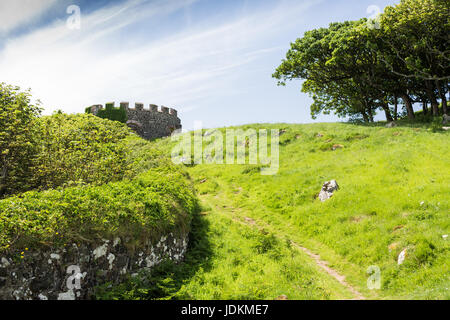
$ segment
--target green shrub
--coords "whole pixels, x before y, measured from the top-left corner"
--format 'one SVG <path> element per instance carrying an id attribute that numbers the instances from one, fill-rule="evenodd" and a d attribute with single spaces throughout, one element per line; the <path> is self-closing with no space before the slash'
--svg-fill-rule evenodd
<path id="1" fill-rule="evenodd" d="M 36 153 L 35 139 L 36 139 L 35 121 L 40 113 L 40 108 L 30 102 L 31 96 L 29 91 L 21 92 L 19 87 L 15 87 L 0 83 L 0 198 L 6 195 L 26 190 L 30 188 L 30 182 L 29 178 L 32 171 L 32 162 L 33 158 Z"/>
<path id="2" fill-rule="evenodd" d="M 191 216 L 197 208 L 194 192 L 185 176 L 175 167 L 168 166 L 153 169 L 133 179 L 110 183 L 100 186 L 82 186 L 39 192 L 33 191 L 5 199 L 0 201 L 0 250 L 19 250 L 25 246 L 29 248 L 38 247 L 43 244 L 63 244 L 86 239 L 97 240 L 110 237 L 125 236 L 135 240 L 151 238 L 157 240 L 162 234 L 172 231 L 181 231 L 186 232 L 189 228 Z"/>
<path id="3" fill-rule="evenodd" d="M 101 109 L 98 111 L 97 116 L 104 119 L 108 119 L 113 121 L 117 121 L 122 123 L 126 123 L 127 121 L 127 114 L 125 109 L 121 107 L 117 108 L 114 107 L 114 103 L 108 103 L 105 105 L 105 109 Z"/>
<path id="4" fill-rule="evenodd" d="M 33 187 L 42 190 L 66 185 L 79 184 L 88 184 L 93 183 L 99 185 L 107 182 L 121 180 L 129 168 L 127 160 L 128 149 L 125 139 L 129 134 L 128 128 L 120 123 L 101 119 L 92 115 L 69 115 L 61 113 L 57 113 L 51 116 L 43 117 L 38 120 L 38 151 L 35 156 L 32 175 Z"/>

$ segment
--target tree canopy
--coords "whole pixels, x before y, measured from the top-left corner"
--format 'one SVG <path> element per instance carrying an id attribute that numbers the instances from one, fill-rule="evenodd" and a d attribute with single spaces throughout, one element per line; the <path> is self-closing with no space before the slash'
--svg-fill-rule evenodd
<path id="1" fill-rule="evenodd" d="M 428 111 L 427 104 L 431 103 L 432 115 L 439 115 L 439 98 L 443 104 L 442 112 L 448 115 L 446 94 L 449 90 L 450 70 L 450 37 L 450 2 L 443 0 L 402 0 L 399 5 L 387 7 L 375 24 L 365 19 L 330 24 L 328 28 L 321 28 L 308 31 L 292 44 L 285 58 L 272 76 L 279 80 L 278 85 L 285 85 L 288 80 L 299 79 L 303 80 L 302 91 L 309 94 L 313 99 L 311 114 L 314 119 L 320 113 L 328 114 L 333 112 L 339 116 L 362 120 L 372 122 L 378 109 L 383 111 L 388 121 L 393 121 L 399 116 L 397 108 L 398 98 L 402 99 L 407 117 L 414 120 L 413 102 L 423 102 L 424 112 Z"/>

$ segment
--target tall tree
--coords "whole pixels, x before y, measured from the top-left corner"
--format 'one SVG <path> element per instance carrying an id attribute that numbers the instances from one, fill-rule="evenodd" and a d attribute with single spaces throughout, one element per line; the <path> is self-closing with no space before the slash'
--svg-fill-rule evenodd
<path id="1" fill-rule="evenodd" d="M 402 0 L 399 5 L 387 7 L 381 17 L 381 25 L 384 43 L 388 46 L 383 49 L 386 58 L 384 61 L 394 74 L 413 80 L 420 80 L 428 99 L 431 103 L 433 115 L 438 115 L 438 106 L 437 97 L 446 102 L 445 95 L 450 79 L 450 0 Z M 444 112 L 448 112 L 445 105 Z"/>
<path id="2" fill-rule="evenodd" d="M 0 83 L 0 198 L 9 193 L 27 189 L 29 182 L 28 178 L 32 169 L 33 158 L 36 152 L 36 146 L 33 142 L 36 132 L 34 122 L 40 111 L 39 106 L 31 103 L 29 91 L 21 92 L 19 88 Z"/>

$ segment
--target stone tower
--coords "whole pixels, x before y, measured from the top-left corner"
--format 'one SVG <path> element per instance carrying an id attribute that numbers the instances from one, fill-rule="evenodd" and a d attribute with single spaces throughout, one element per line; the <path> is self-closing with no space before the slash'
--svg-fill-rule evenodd
<path id="1" fill-rule="evenodd" d="M 130 108 L 128 102 L 121 102 L 119 108 L 115 108 L 113 103 L 107 103 L 107 109 L 114 110 L 124 110 L 126 114 L 126 124 L 134 131 L 143 138 L 149 140 L 169 136 L 174 131 L 182 128 L 181 121 L 178 117 L 176 109 L 168 108 L 162 105 L 160 108 L 156 105 L 150 104 L 148 109 L 144 107 L 144 103 L 136 103 L 134 108 Z M 99 114 L 100 110 L 105 110 L 103 105 L 93 105 L 86 110 L 95 115 Z"/>

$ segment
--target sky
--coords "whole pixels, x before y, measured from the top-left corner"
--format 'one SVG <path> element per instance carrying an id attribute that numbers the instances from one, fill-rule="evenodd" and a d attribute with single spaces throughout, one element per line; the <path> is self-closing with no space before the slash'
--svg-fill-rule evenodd
<path id="1" fill-rule="evenodd" d="M 386 7 L 400 2 L 392 0 L 152 0 L 0 0 L 0 82 L 17 85 L 24 89 L 31 88 L 33 97 L 40 100 L 46 115 L 60 109 L 68 113 L 82 113 L 87 106 L 115 101 L 116 105 L 123 101 L 162 105 L 177 109 L 185 129 L 192 129 L 195 121 L 201 121 L 206 129 L 251 123 L 298 123 L 343 121 L 332 115 L 323 115 L 313 120 L 310 115 L 311 98 L 300 91 L 301 81 L 294 81 L 283 87 L 277 86 L 277 81 L 271 76 L 293 42 L 308 30 L 326 26 L 332 22 L 372 17 Z"/>

